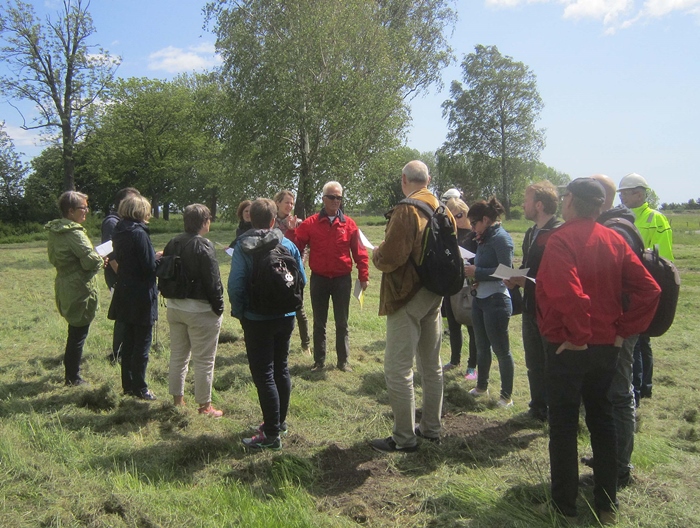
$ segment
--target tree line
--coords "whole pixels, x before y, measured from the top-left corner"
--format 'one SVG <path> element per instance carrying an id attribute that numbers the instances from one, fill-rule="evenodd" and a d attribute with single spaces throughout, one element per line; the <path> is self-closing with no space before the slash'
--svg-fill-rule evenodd
<path id="1" fill-rule="evenodd" d="M 39 110 L 37 117 L 24 121 L 24 129 L 44 129 L 55 142 L 23 167 L 8 135 L 0 128 L 2 164 L 1 220 L 45 220 L 53 216 L 55 199 L 64 190 L 77 189 L 89 194 L 92 207 L 106 212 L 117 189 L 133 185 L 152 201 L 155 217 L 194 202 L 206 203 L 214 215 L 230 213 L 242 198 L 265 196 L 285 187 L 297 193 L 295 214 L 304 217 L 315 211 L 323 182 L 336 179 L 347 189 L 345 206 L 376 213 L 384 211 L 403 197 L 399 183 L 401 166 L 411 159 L 422 158 L 430 165 L 434 192 L 458 186 L 468 201 L 496 194 L 509 213 L 529 182 L 545 178 L 563 184 L 569 177 L 537 161 L 545 143 L 545 131 L 535 126 L 544 105 L 536 89 L 536 75 L 522 63 L 500 53 L 496 46 L 478 46 L 462 60 L 463 82 L 454 81 L 442 111 L 450 129 L 444 145 L 436 153 L 420 153 L 403 145 L 410 122 L 409 101 L 441 83 L 440 71 L 455 58 L 445 36 L 457 17 L 446 0 L 353 0 L 321 2 L 260 0 L 212 0 L 203 10 L 205 24 L 212 29 L 223 63 L 219 69 L 168 80 L 117 77 L 120 60 L 89 41 L 96 31 L 85 0 L 62 0 L 62 10 L 42 23 L 29 3 L 8 0 L 0 20 L 0 55 L 9 72 L 0 77 L 0 91 L 10 100 L 28 100 Z"/>

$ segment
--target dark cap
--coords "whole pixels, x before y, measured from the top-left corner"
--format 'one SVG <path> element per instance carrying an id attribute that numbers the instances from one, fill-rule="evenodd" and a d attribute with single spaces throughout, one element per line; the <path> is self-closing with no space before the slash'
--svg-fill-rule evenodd
<path id="1" fill-rule="evenodd" d="M 597 180 L 589 177 L 582 177 L 573 180 L 565 187 L 560 187 L 560 194 L 563 196 L 569 193 L 573 194 L 577 198 L 585 202 L 596 205 L 601 205 L 605 202 L 606 194 L 605 190 L 601 183 Z"/>

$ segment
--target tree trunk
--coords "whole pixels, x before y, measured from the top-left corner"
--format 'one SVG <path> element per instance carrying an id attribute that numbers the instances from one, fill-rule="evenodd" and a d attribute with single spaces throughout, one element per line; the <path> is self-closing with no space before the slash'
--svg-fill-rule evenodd
<path id="1" fill-rule="evenodd" d="M 169 221 L 170 205 L 170 204 L 171 203 L 167 202 L 163 204 L 163 219 L 167 221 Z"/>
<path id="2" fill-rule="evenodd" d="M 160 218 L 159 203 L 159 198 L 158 194 L 154 194 L 152 197 L 151 203 L 152 209 L 152 216 L 157 219 Z"/>
<path id="3" fill-rule="evenodd" d="M 71 137 L 71 130 L 70 123 L 63 122 L 62 131 L 62 146 L 63 160 L 64 176 L 63 187 L 64 191 L 74 191 L 75 189 L 74 173 L 75 173 L 74 146 Z"/>
<path id="4" fill-rule="evenodd" d="M 217 194 L 218 196 L 217 188 L 212 188 L 209 197 L 208 202 L 208 207 L 210 211 L 211 215 L 212 222 L 214 222 L 216 218 L 217 212 Z"/>
<path id="5" fill-rule="evenodd" d="M 306 218 L 314 213 L 315 197 L 315 192 L 313 188 L 313 170 L 310 159 L 310 146 L 308 133 L 304 128 L 300 132 L 300 150 L 301 156 L 299 185 L 298 194 L 295 207 L 295 215 L 301 218 Z"/>

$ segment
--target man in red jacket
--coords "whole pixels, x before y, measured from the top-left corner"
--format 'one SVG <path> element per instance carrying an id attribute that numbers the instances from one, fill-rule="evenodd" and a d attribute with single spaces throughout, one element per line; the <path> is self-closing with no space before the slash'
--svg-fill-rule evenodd
<path id="1" fill-rule="evenodd" d="M 578 472 L 577 435 L 580 403 L 583 399 L 594 458 L 594 498 L 596 513 L 603 524 L 615 523 L 617 506 L 616 491 L 617 472 L 616 455 L 616 438 L 612 407 L 608 392 L 614 376 L 620 348 L 624 338 L 644 331 L 654 316 L 660 292 L 659 287 L 621 236 L 595 221 L 605 201 L 605 189 L 594 178 L 578 178 L 567 186 L 563 196 L 562 216 L 567 222 L 551 234 L 537 276 L 536 295 L 540 332 L 548 341 L 546 373 L 549 402 L 551 484 L 553 505 L 563 516 L 577 516 Z M 623 294 L 630 302 L 623 312 Z"/>
<path id="2" fill-rule="evenodd" d="M 348 372 L 352 370 L 348 364 L 349 347 L 348 324 L 349 307 L 352 288 L 352 280 L 351 276 L 353 259 L 356 264 L 362 289 L 366 289 L 369 281 L 368 253 L 360 240 L 359 231 L 354 221 L 340 210 L 344 190 L 339 182 L 332 181 L 325 184 L 323 188 L 323 207 L 320 212 L 309 217 L 297 227 L 295 243 L 302 255 L 306 246 L 310 246 L 309 265 L 312 272 L 310 282 L 310 295 L 314 319 L 313 324 L 314 371 L 324 370 L 326 355 L 326 326 L 330 299 L 332 298 L 336 331 L 337 369 Z"/>

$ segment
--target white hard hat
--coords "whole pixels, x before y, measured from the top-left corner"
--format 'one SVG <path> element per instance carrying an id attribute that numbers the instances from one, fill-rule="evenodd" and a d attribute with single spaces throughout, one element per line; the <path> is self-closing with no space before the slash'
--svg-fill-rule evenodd
<path id="1" fill-rule="evenodd" d="M 649 186 L 645 179 L 640 175 L 636 173 L 630 173 L 622 178 L 618 187 L 617 192 L 628 189 L 633 189 L 641 187 L 645 189 L 649 189 Z"/>
<path id="2" fill-rule="evenodd" d="M 441 201 L 445 202 L 452 198 L 458 199 L 461 197 L 461 193 L 458 189 L 454 188 L 450 188 L 442 194 L 441 199 Z"/>

